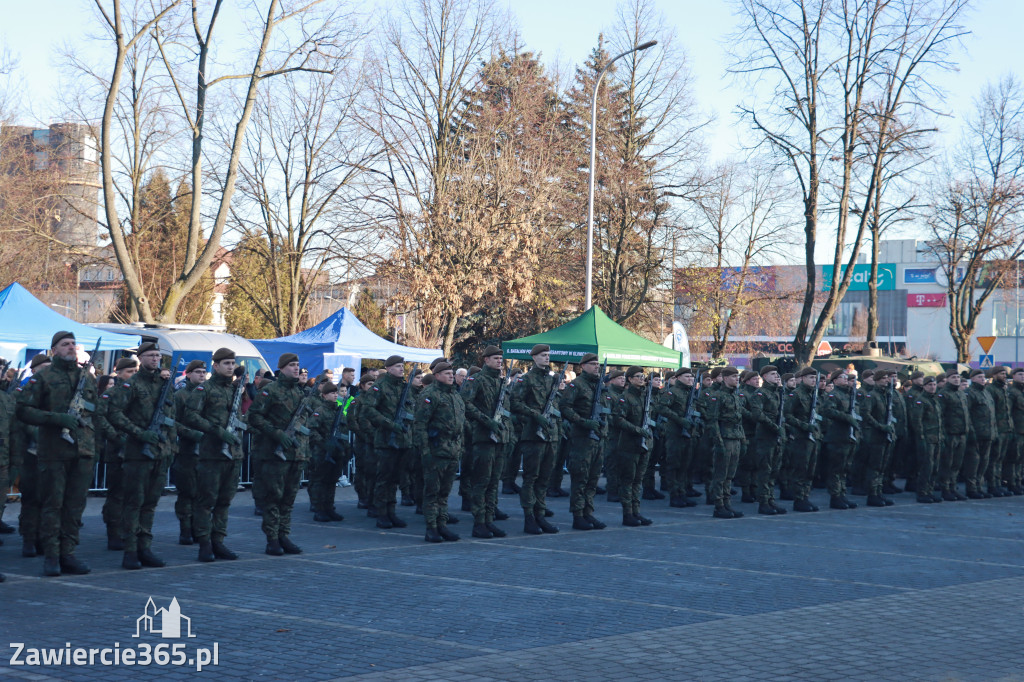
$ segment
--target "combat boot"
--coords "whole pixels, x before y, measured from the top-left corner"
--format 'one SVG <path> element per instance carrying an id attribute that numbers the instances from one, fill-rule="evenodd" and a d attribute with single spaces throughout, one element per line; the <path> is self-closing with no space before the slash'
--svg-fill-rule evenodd
<path id="1" fill-rule="evenodd" d="M 325 513 L 317 511 L 314 515 L 314 521 L 326 523 L 327 522 L 331 522 L 332 520 L 329 515 Z"/>
<path id="2" fill-rule="evenodd" d="M 272 556 L 283 556 L 285 552 L 278 539 L 269 539 L 266 546 L 265 553 Z"/>
<path id="3" fill-rule="evenodd" d="M 640 522 L 642 526 L 649 526 L 653 524 L 653 520 L 643 516 L 638 513 L 632 515 Z M 734 514 L 738 514 L 736 511 Z"/>
<path id="4" fill-rule="evenodd" d="M 623 526 L 632 527 L 639 527 L 641 524 L 640 520 L 634 516 L 630 513 L 624 513 L 622 523 Z"/>
<path id="5" fill-rule="evenodd" d="M 866 505 L 870 507 L 886 507 L 885 500 L 881 496 L 871 495 L 867 497 Z"/>
<path id="6" fill-rule="evenodd" d="M 415 501 L 410 497 L 404 494 L 403 494 L 401 498 L 401 503 L 400 501 L 401 506 L 415 506 Z"/>
<path id="7" fill-rule="evenodd" d="M 933 491 L 932 494 L 933 502 L 938 503 L 939 503 L 943 502 L 943 498 L 940 492 L 938 491 Z"/>
<path id="8" fill-rule="evenodd" d="M 123 556 L 122 567 L 127 570 L 137 570 L 143 568 L 138 556 L 138 552 L 134 551 L 125 551 Z"/>
<path id="9" fill-rule="evenodd" d="M 107 526 L 107 549 L 111 551 L 124 551 L 124 543 L 120 535 L 118 528 L 112 524 Z"/>
<path id="10" fill-rule="evenodd" d="M 858 504 L 850 500 L 844 495 L 843 494 L 842 499 L 846 504 L 848 508 L 849 509 L 853 509 L 857 508 Z"/>
<path id="11" fill-rule="evenodd" d="M 138 550 L 138 556 L 139 560 L 143 566 L 157 568 L 166 566 L 165 562 L 154 554 L 149 547 L 145 547 Z"/>
<path id="12" fill-rule="evenodd" d="M 956 495 L 950 490 L 943 490 L 941 494 L 943 501 L 957 501 Z"/>
<path id="13" fill-rule="evenodd" d="M 797 512 L 813 512 L 818 510 L 816 506 L 812 504 L 806 499 L 798 499 L 794 501 L 793 510 Z"/>
<path id="14" fill-rule="evenodd" d="M 766 503 L 760 503 L 758 507 L 758 514 L 767 515 L 777 515 L 776 508 Z"/>
<path id="15" fill-rule="evenodd" d="M 446 520 L 445 525 L 455 525 L 460 523 L 460 518 L 456 517 L 449 514 Z"/>
<path id="16" fill-rule="evenodd" d="M 890 482 L 888 482 L 883 485 L 882 492 L 884 494 L 898 494 L 904 492 L 904 490 Z"/>
<path id="17" fill-rule="evenodd" d="M 543 533 L 555 534 L 559 532 L 558 528 L 546 520 L 545 515 L 537 515 L 536 518 L 537 524 Z"/>
<path id="18" fill-rule="evenodd" d="M 509 519 L 509 515 L 496 507 L 494 514 L 494 520 L 501 521 Z"/>
<path id="19" fill-rule="evenodd" d="M 293 543 L 287 535 L 280 535 L 278 539 L 281 547 L 286 554 L 302 554 L 302 549 Z"/>
<path id="20" fill-rule="evenodd" d="M 545 518 L 550 518 L 554 516 L 554 512 L 553 511 L 549 509 L 545 509 L 543 514 Z"/>
<path id="21" fill-rule="evenodd" d="M 830 496 L 830 502 L 829 506 L 831 509 L 842 510 L 846 510 L 850 508 L 842 496 Z"/>
<path id="22" fill-rule="evenodd" d="M 393 510 L 389 510 L 387 515 L 393 527 L 398 528 L 403 528 L 407 527 L 407 522 L 397 516 Z"/>
<path id="23" fill-rule="evenodd" d="M 43 574 L 48 577 L 55 577 L 61 575 L 61 571 L 60 562 L 58 557 L 51 557 L 47 556 L 44 561 Z"/>
<path id="24" fill-rule="evenodd" d="M 605 529 L 608 525 L 597 519 L 591 514 L 588 514 L 583 517 L 592 525 L 593 529 Z"/>
<path id="25" fill-rule="evenodd" d="M 192 545 L 194 541 L 192 533 L 191 522 L 190 520 L 179 519 L 179 525 L 180 529 L 178 543 L 185 546 Z"/>
<path id="26" fill-rule="evenodd" d="M 344 516 L 339 513 L 334 509 L 332 509 L 325 512 L 331 521 L 338 522 L 344 521 Z"/>
<path id="27" fill-rule="evenodd" d="M 507 537 L 507 532 L 498 527 L 492 522 L 487 522 L 485 525 L 494 537 Z"/>
<path id="28" fill-rule="evenodd" d="M 642 499 L 651 501 L 654 500 L 664 499 L 665 496 L 661 493 L 651 488 L 644 488 L 642 494 Z"/>
<path id="29" fill-rule="evenodd" d="M 959 491 L 955 489 L 952 491 L 956 499 L 956 501 L 965 501 L 970 498 L 965 495 L 959 492 Z"/>
<path id="30" fill-rule="evenodd" d="M 457 541 L 461 538 L 459 535 L 447 529 L 447 527 L 443 524 L 438 524 L 437 531 L 444 541 Z"/>
<path id="31" fill-rule="evenodd" d="M 744 487 L 743 486 L 742 491 L 741 503 L 752 503 L 756 502 L 756 498 L 753 493 L 752 488 Z"/>
<path id="32" fill-rule="evenodd" d="M 208 563 L 216 560 L 213 550 L 212 543 L 208 540 L 200 540 L 198 555 L 198 561 Z"/>
<path id="33" fill-rule="evenodd" d="M 713 513 L 713 518 L 726 519 L 730 519 L 734 518 L 734 512 L 726 507 L 717 505 Z"/>
<path id="34" fill-rule="evenodd" d="M 493 533 L 487 528 L 486 524 L 482 523 L 475 523 L 472 530 L 472 537 L 484 539 L 490 539 L 494 537 Z"/>
<path id="35" fill-rule="evenodd" d="M 33 558 L 37 556 L 35 542 L 31 539 L 23 536 L 22 545 L 22 556 L 26 558 Z"/>
<path id="36" fill-rule="evenodd" d="M 537 522 L 537 520 L 532 513 L 526 512 L 524 522 L 524 532 L 528 534 L 537 535 L 541 535 L 543 532 Z"/>
<path id="37" fill-rule="evenodd" d="M 701 493 L 694 488 L 693 489 L 692 485 L 686 489 L 685 494 L 686 497 L 700 497 Z"/>
<path id="38" fill-rule="evenodd" d="M 774 508 L 777 515 L 783 515 L 787 513 L 786 509 L 779 506 L 773 501 L 768 504 Z"/>
<path id="39" fill-rule="evenodd" d="M 443 541 L 442 537 L 440 536 L 436 527 L 431 527 L 427 526 L 425 534 L 425 541 L 432 543 L 442 543 Z"/>
<path id="40" fill-rule="evenodd" d="M 375 507 L 367 507 L 367 518 L 379 518 L 379 515 Z"/>
<path id="41" fill-rule="evenodd" d="M 73 555 L 64 555 L 59 558 L 59 565 L 62 574 L 69 575 L 82 575 L 90 573 L 90 569 L 85 563 L 78 559 Z"/>
<path id="42" fill-rule="evenodd" d="M 393 528 L 392 521 L 386 516 L 377 516 L 376 526 L 379 528 L 384 529 L 389 529 Z"/>
<path id="43" fill-rule="evenodd" d="M 222 541 L 216 540 L 212 540 L 212 549 L 213 553 L 217 559 L 230 560 L 237 560 L 238 555 L 225 546 Z"/>
<path id="44" fill-rule="evenodd" d="M 572 528 L 576 530 L 580 530 L 585 531 L 594 529 L 593 525 L 582 516 L 580 515 L 574 515 L 573 523 Z"/>
<path id="45" fill-rule="evenodd" d="M 984 494 L 977 490 L 968 490 L 966 494 L 968 499 L 984 499 Z"/>
<path id="46" fill-rule="evenodd" d="M 686 502 L 687 502 L 686 498 L 681 496 L 674 495 L 670 497 L 669 506 L 675 508 L 684 508 L 687 506 Z"/>

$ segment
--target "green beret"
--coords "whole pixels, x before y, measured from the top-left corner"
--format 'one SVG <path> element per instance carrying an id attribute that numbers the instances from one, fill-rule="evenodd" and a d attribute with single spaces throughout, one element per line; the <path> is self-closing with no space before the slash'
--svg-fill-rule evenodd
<path id="1" fill-rule="evenodd" d="M 537 344 L 531 349 L 530 354 L 531 356 L 535 356 L 542 353 L 550 351 L 550 346 L 546 344 Z"/>
<path id="2" fill-rule="evenodd" d="M 760 371 L 760 376 L 764 377 L 769 373 L 778 371 L 778 367 L 770 364 L 763 367 Z"/>
<path id="3" fill-rule="evenodd" d="M 492 345 L 488 345 L 483 351 L 481 355 L 482 359 L 496 355 L 502 355 L 502 350 L 498 346 Z"/>
<path id="4" fill-rule="evenodd" d="M 925 376 L 923 382 L 923 384 L 935 383 L 936 381 L 935 377 L 933 376 Z"/>
<path id="5" fill-rule="evenodd" d="M 62 339 L 68 338 L 75 339 L 74 333 L 69 331 L 59 331 L 53 335 L 51 343 L 51 348 L 54 348 Z"/>
<path id="6" fill-rule="evenodd" d="M 430 363 L 429 368 L 432 372 L 433 371 L 436 365 L 442 362 L 447 362 L 446 358 L 442 357 L 440 357 L 435 359 Z"/>
<path id="7" fill-rule="evenodd" d="M 643 369 L 638 366 L 630 366 L 625 373 L 627 380 L 631 378 L 637 374 L 643 374 Z"/>
<path id="8" fill-rule="evenodd" d="M 385 369 L 395 365 L 404 363 L 404 358 L 399 355 L 393 355 L 388 357 L 384 364 Z"/>
<path id="9" fill-rule="evenodd" d="M 794 378 L 795 375 L 792 373 L 786 373 L 781 375 L 781 379 L 784 383 Z"/>
<path id="10" fill-rule="evenodd" d="M 159 351 L 158 343 L 152 342 L 144 342 L 137 348 L 137 355 L 141 356 L 143 354 L 149 352 L 155 351 Z"/>
<path id="11" fill-rule="evenodd" d="M 201 360 L 196 359 L 190 362 L 186 369 L 186 373 L 190 373 L 195 370 L 200 369 L 206 370 L 206 364 Z"/>
<path id="12" fill-rule="evenodd" d="M 812 367 L 806 367 L 796 372 L 796 378 L 802 378 L 809 375 L 815 375 L 819 372 Z"/>
<path id="13" fill-rule="evenodd" d="M 453 369 L 453 365 L 447 362 L 440 362 L 434 367 L 433 374 L 438 374 L 445 371 Z"/>
<path id="14" fill-rule="evenodd" d="M 608 372 L 608 380 L 610 381 L 622 376 L 624 376 L 624 372 L 617 370 L 612 370 Z"/>
<path id="15" fill-rule="evenodd" d="M 971 379 L 978 375 L 983 375 L 985 374 L 984 370 L 975 368 L 977 369 L 970 370 L 969 377 Z"/>
<path id="16" fill-rule="evenodd" d="M 837 369 L 832 372 L 829 375 L 828 381 L 833 382 L 839 377 L 845 375 L 846 370 L 842 369 Z"/>
<path id="17" fill-rule="evenodd" d="M 297 355 L 293 353 L 284 353 L 279 357 L 278 366 L 279 369 L 283 369 L 288 365 L 294 362 L 299 362 L 299 359 Z"/>
<path id="18" fill-rule="evenodd" d="M 30 368 L 34 371 L 38 366 L 52 362 L 51 358 L 43 353 L 39 353 L 33 357 L 30 363 Z"/>
<path id="19" fill-rule="evenodd" d="M 585 364 L 589 362 L 593 362 L 599 359 L 597 354 L 593 353 L 585 353 L 582 357 L 579 364 Z"/>
<path id="20" fill-rule="evenodd" d="M 683 367 L 675 371 L 673 376 L 678 377 L 688 374 L 693 375 L 693 370 L 689 367 Z"/>
<path id="21" fill-rule="evenodd" d="M 324 395 L 334 392 L 336 392 L 339 390 L 337 385 L 329 381 L 326 381 L 321 384 L 320 389 L 320 393 Z"/>
<path id="22" fill-rule="evenodd" d="M 236 355 L 234 351 L 228 348 L 224 348 L 222 347 L 215 351 L 212 357 L 213 362 L 216 363 L 220 362 L 226 359 L 235 359 Z"/>
<path id="23" fill-rule="evenodd" d="M 120 371 L 136 367 L 138 363 L 135 358 L 127 357 L 123 357 L 118 359 L 115 366 L 115 371 Z"/>
<path id="24" fill-rule="evenodd" d="M 740 371 L 736 368 L 731 366 L 727 366 L 720 369 L 719 375 L 723 377 L 738 375 Z"/>

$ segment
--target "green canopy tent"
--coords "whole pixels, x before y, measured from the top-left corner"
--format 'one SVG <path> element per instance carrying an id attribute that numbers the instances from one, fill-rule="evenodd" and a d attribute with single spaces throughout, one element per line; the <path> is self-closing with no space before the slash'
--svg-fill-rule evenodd
<path id="1" fill-rule="evenodd" d="M 648 340 L 615 323 L 598 306 L 593 306 L 577 318 L 556 328 L 523 338 L 502 342 L 504 358 L 529 360 L 532 347 L 537 344 L 548 344 L 551 349 L 551 361 L 577 363 L 585 353 L 595 352 L 601 361 L 606 359 L 610 365 L 630 365 L 677 368 L 682 366 L 682 353 Z"/>

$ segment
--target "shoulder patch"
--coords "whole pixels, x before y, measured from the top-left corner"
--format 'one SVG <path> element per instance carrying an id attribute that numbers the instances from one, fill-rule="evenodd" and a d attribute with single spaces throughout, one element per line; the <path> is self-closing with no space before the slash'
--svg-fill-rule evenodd
<path id="1" fill-rule="evenodd" d="M 625 399 L 623 398 L 619 398 L 620 403 L 621 402 L 625 402 Z"/>
<path id="2" fill-rule="evenodd" d="M 715 397 L 711 397 L 712 402 L 713 401 L 717 401 L 717 398 Z"/>
<path id="3" fill-rule="evenodd" d="M 466 379 L 469 381 L 473 381 L 474 379 L 475 378 L 471 376 Z"/>
<path id="4" fill-rule="evenodd" d="M 264 390 L 265 391 L 261 391 L 261 394 L 264 396 L 269 396 L 269 394 L 268 392 Z"/>
<path id="5" fill-rule="evenodd" d="M 315 417 L 319 417 L 320 415 L 320 413 L 318 412 L 314 412 L 313 415 Z"/>
<path id="6" fill-rule="evenodd" d="M 430 399 L 425 397 L 424 400 L 425 403 L 431 403 L 431 401 Z"/>
<path id="7" fill-rule="evenodd" d="M 201 385 L 195 388 L 195 390 L 203 391 L 204 389 L 205 388 Z"/>
<path id="8" fill-rule="evenodd" d="M 124 383 L 123 386 L 125 388 L 131 388 L 131 384 L 129 383 Z"/>
<path id="9" fill-rule="evenodd" d="M 33 377 L 28 381 L 31 383 L 36 383 L 37 381 L 38 380 L 34 377 Z"/>
<path id="10" fill-rule="evenodd" d="M 379 391 L 379 388 L 377 386 L 373 386 L 372 389 L 374 391 Z"/>
<path id="11" fill-rule="evenodd" d="M 104 399 L 109 399 L 109 395 L 108 394 L 104 394 L 100 397 Z"/>

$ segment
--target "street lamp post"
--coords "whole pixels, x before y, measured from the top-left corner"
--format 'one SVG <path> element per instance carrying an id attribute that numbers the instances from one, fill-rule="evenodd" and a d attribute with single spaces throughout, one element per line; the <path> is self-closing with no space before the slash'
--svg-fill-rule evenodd
<path id="1" fill-rule="evenodd" d="M 588 213 L 587 218 L 587 237 L 585 310 L 592 306 L 593 233 L 593 224 L 595 181 L 597 99 L 600 85 L 604 76 L 614 62 L 632 53 L 645 50 L 656 45 L 656 39 L 641 44 L 616 56 L 607 63 L 601 71 L 595 83 L 592 102 L 589 177 Z"/>

